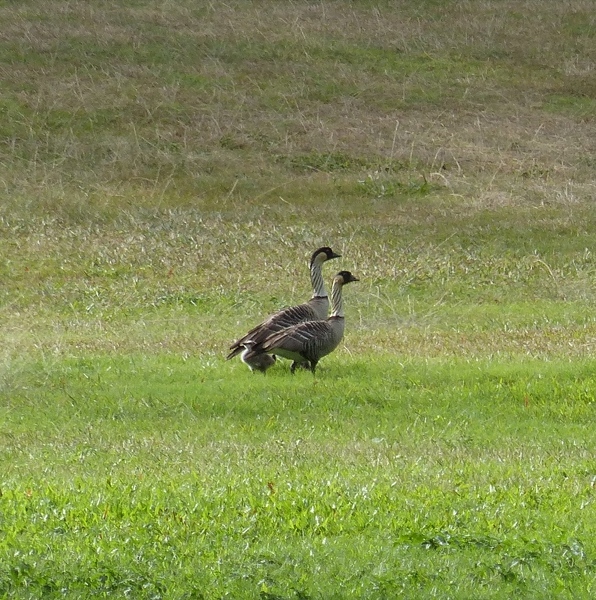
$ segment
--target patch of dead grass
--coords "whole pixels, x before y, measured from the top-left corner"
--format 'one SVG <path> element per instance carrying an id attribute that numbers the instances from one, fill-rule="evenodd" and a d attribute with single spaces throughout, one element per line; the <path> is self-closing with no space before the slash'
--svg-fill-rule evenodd
<path id="1" fill-rule="evenodd" d="M 7 90 L 0 107 L 6 116 L 0 153 L 1 226 L 0 248 L 7 285 L 0 321 L 11 328 L 10 356 L 33 351 L 38 343 L 49 352 L 130 347 L 214 352 L 242 325 L 259 320 L 258 306 L 275 307 L 308 297 L 305 262 L 312 248 L 329 243 L 345 255 L 344 265 L 370 283 L 401 299 L 405 292 L 426 298 L 425 308 L 402 317 L 413 327 L 399 327 L 402 304 L 383 306 L 377 318 L 393 330 L 393 338 L 369 322 L 377 347 L 431 354 L 469 348 L 469 352 L 571 352 L 557 329 L 481 332 L 467 341 L 461 332 L 444 330 L 433 318 L 445 305 L 519 295 L 519 290 L 553 301 L 553 313 L 565 299 L 594 300 L 586 290 L 592 272 L 582 253 L 591 243 L 595 143 L 594 118 L 582 96 L 591 97 L 594 54 L 589 1 L 428 3 L 254 2 L 201 6 L 188 2 L 127 6 L 114 2 L 97 6 L 63 2 L 34 2 L 21 7 L 0 7 L 3 76 Z M 355 290 L 349 299 L 356 314 L 365 315 L 365 293 Z M 550 266 L 538 275 L 528 256 Z M 367 337 L 355 330 L 355 345 L 365 344 Z M 239 312 L 224 312 L 231 301 Z M 218 325 L 216 305 L 225 316 Z M 587 341 L 573 347 L 588 351 Z"/>
<path id="2" fill-rule="evenodd" d="M 248 3 L 199 8 L 183 3 L 164 11 L 163 6 L 124 7 L 112 2 L 105 11 L 61 2 L 34 4 L 4 15 L 3 42 L 16 53 L 9 68 L 2 69 L 29 136 L 12 135 L 13 156 L 3 161 L 2 179 L 26 193 L 39 193 L 47 184 L 85 187 L 104 184 L 112 187 L 127 179 L 142 188 L 151 181 L 159 188 L 171 180 L 216 198 L 219 187 L 206 188 L 200 183 L 213 175 L 229 184 L 239 172 L 258 181 L 264 178 L 292 179 L 277 157 L 312 152 L 339 152 L 369 160 L 401 162 L 414 172 L 440 173 L 452 191 L 473 196 L 484 187 L 506 194 L 512 178 L 588 181 L 593 169 L 581 159 L 594 153 L 593 128 L 586 115 L 556 114 L 542 110 L 547 95 L 582 91 L 581 71 L 589 74 L 593 53 L 579 42 L 590 36 L 572 16 L 587 13 L 586 3 L 578 0 L 569 5 L 525 3 L 487 3 L 376 5 L 347 6 L 343 3 Z M 77 66 L 63 57 L 81 51 L 87 58 Z M 28 51 L 19 56 L 18 47 L 29 36 Z M 308 173 L 291 184 L 295 188 L 309 180 Z M 576 42 L 575 55 L 568 50 L 570 40 Z M 579 66 L 571 75 L 570 64 Z"/>

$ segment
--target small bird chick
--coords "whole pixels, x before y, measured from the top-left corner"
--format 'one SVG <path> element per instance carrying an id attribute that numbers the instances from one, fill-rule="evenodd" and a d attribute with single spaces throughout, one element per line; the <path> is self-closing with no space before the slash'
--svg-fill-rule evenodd
<path id="1" fill-rule="evenodd" d="M 266 374 L 267 369 L 274 365 L 276 361 L 276 356 L 263 353 L 257 354 L 247 358 L 247 355 L 252 349 L 255 344 L 255 342 L 251 340 L 247 340 L 242 343 L 244 349 L 241 354 L 241 359 L 250 369 L 254 374 L 255 370 Z"/>

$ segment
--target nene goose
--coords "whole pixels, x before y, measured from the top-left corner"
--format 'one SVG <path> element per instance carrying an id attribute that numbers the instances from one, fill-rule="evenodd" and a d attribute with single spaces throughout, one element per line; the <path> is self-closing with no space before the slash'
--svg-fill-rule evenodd
<path id="1" fill-rule="evenodd" d="M 246 359 L 251 360 L 255 359 L 262 353 L 277 355 L 294 361 L 291 367 L 291 372 L 294 373 L 296 366 L 300 364 L 307 363 L 313 374 L 320 359 L 333 351 L 339 344 L 343 338 L 345 323 L 342 295 L 342 286 L 351 282 L 359 280 L 347 271 L 341 271 L 334 277 L 331 295 L 332 312 L 328 319 L 300 323 L 272 334 L 261 343 L 253 346 L 252 350 L 247 352 Z"/>
<path id="2" fill-rule="evenodd" d="M 341 256 L 328 247 L 321 247 L 313 253 L 310 262 L 310 275 L 313 292 L 312 297 L 305 303 L 283 309 L 275 313 L 262 323 L 256 326 L 245 335 L 230 346 L 230 353 L 226 356 L 228 360 L 241 353 L 250 354 L 246 349 L 245 343 L 251 342 L 251 346 L 257 345 L 271 335 L 281 330 L 301 322 L 326 319 L 329 308 L 329 299 L 326 291 L 322 274 L 322 266 L 324 262 Z"/>
<path id="3" fill-rule="evenodd" d="M 247 356 L 254 346 L 254 342 L 250 340 L 242 344 L 244 349 L 240 356 L 242 361 L 248 366 L 253 373 L 256 371 L 266 373 L 267 369 L 275 364 L 276 360 L 276 356 L 263 353 L 257 354 L 251 357 L 247 358 Z"/>

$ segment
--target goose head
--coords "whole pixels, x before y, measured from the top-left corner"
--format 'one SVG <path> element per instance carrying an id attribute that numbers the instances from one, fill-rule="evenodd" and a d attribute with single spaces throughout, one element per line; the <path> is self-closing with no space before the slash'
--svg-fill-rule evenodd
<path id="1" fill-rule="evenodd" d="M 321 264 L 325 261 L 341 257 L 342 255 L 335 253 L 330 247 L 326 246 L 318 249 L 314 252 L 311 258 L 310 264 L 318 263 Z"/>
<path id="2" fill-rule="evenodd" d="M 348 271 L 340 271 L 334 278 L 334 282 L 342 285 L 346 285 L 347 283 L 360 281 L 352 273 Z"/>

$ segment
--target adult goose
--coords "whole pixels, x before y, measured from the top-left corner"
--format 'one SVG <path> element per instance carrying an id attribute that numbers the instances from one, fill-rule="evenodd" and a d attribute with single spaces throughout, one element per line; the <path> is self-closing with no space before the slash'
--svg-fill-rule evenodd
<path id="1" fill-rule="evenodd" d="M 295 306 L 285 308 L 273 314 L 263 322 L 252 329 L 245 335 L 233 343 L 227 356 L 228 360 L 242 353 L 246 356 L 252 353 L 246 349 L 246 343 L 250 342 L 254 347 L 274 333 L 301 322 L 326 319 L 329 308 L 329 301 L 322 274 L 322 266 L 326 261 L 341 257 L 329 247 L 321 247 L 314 252 L 310 261 L 310 275 L 313 292 L 312 297 L 305 303 Z"/>
<path id="2" fill-rule="evenodd" d="M 331 353 L 339 344 L 343 338 L 345 326 L 342 291 L 344 285 L 359 280 L 348 271 L 341 271 L 334 277 L 331 295 L 332 312 L 327 319 L 300 323 L 274 333 L 248 351 L 246 355 L 246 360 L 255 360 L 262 353 L 280 356 L 294 361 L 290 371 L 294 373 L 296 366 L 300 364 L 307 364 L 309 369 L 314 373 L 317 365 L 321 358 Z"/>

